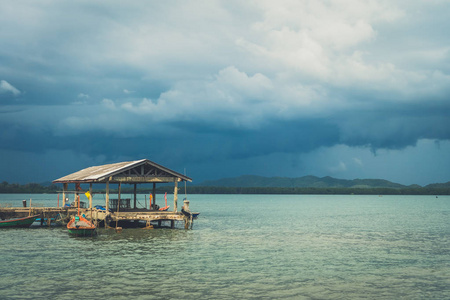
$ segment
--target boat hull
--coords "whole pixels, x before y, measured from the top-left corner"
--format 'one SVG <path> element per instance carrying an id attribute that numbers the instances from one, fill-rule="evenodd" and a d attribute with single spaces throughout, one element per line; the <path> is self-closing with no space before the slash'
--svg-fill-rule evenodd
<path id="1" fill-rule="evenodd" d="M 70 222 L 67 224 L 67 228 L 70 235 L 77 236 L 85 236 L 89 237 L 90 236 L 94 236 L 96 227 L 89 221 L 83 217 L 81 216 L 77 216 L 72 218 Z"/>
<path id="2" fill-rule="evenodd" d="M 197 219 L 200 213 L 199 212 L 195 212 L 185 211 L 183 208 L 181 211 L 183 214 L 184 215 L 187 217 L 192 217 L 193 219 Z"/>
<path id="3" fill-rule="evenodd" d="M 68 230 L 69 234 L 73 236 L 79 236 L 79 237 L 83 236 L 90 237 L 88 236 L 93 236 L 95 233 L 95 227 L 94 229 L 88 228 L 78 228 L 80 229 L 75 228 L 71 228 L 69 229 Z"/>
<path id="4" fill-rule="evenodd" d="M 14 219 L 0 221 L 0 228 L 29 228 L 34 221 L 40 216 L 38 215 L 34 215 L 36 216 L 31 216 L 22 218 L 18 218 Z"/>

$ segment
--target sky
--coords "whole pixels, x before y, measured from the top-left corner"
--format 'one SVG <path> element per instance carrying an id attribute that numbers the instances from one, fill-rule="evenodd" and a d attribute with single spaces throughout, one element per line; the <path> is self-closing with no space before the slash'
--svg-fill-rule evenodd
<path id="1" fill-rule="evenodd" d="M 90 166 L 145 158 L 191 177 L 197 184 L 207 180 L 244 175 L 299 177 L 309 175 L 351 179 L 384 179 L 407 185 L 450 182 L 450 17 L 450 1 L 446 0 L 379 0 L 341 0 L 175 1 L 16 0 L 0 2 L 0 181 L 19 183 L 51 181 Z"/>

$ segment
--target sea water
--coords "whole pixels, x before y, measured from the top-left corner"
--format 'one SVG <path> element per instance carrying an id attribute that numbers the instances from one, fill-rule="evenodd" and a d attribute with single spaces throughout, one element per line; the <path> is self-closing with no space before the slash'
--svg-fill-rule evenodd
<path id="1" fill-rule="evenodd" d="M 96 238 L 71 238 L 64 227 L 17 229 L 0 230 L 0 299 L 252 299 L 450 299 L 450 196 L 369 196 L 347 195 L 332 196 L 304 195 L 188 195 L 191 210 L 201 213 L 192 230 L 178 229 L 124 229 L 120 234 L 112 230 L 100 229 Z M 21 206 L 23 198 L 48 206 L 56 206 L 56 195 L 0 195 L 0 203 Z M 143 204 L 145 196 L 140 194 L 138 202 Z M 94 204 L 102 204 L 103 200 L 96 197 Z M 164 197 L 157 195 L 161 206 Z M 168 204 L 173 206 L 173 197 Z"/>

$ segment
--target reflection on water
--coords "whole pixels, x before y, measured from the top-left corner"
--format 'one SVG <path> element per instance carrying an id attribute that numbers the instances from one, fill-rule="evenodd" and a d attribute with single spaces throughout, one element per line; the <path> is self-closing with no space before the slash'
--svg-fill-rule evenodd
<path id="1" fill-rule="evenodd" d="M 0 272 L 0 299 L 47 298 L 63 299 L 81 297 L 87 298 L 142 299 L 260 299 L 358 299 L 362 298 L 379 299 L 450 299 L 450 229 L 447 222 L 450 209 L 450 197 L 429 198 L 424 197 L 312 196 L 191 195 L 191 206 L 202 213 L 193 230 L 169 229 L 146 230 L 140 229 L 125 229 L 121 232 L 100 228 L 97 236 L 90 238 L 72 238 L 63 227 L 0 230 Z"/>

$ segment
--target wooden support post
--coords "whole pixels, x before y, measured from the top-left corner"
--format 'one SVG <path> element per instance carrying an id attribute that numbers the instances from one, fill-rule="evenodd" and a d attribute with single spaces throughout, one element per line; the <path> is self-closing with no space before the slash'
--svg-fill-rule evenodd
<path id="1" fill-rule="evenodd" d="M 176 177 L 174 184 L 174 210 L 172 211 L 177 212 L 177 208 L 178 192 L 178 181 Z"/>
<path id="2" fill-rule="evenodd" d="M 120 227 L 118 227 L 119 213 L 120 204 L 121 196 L 121 184 L 119 181 L 118 188 L 118 196 L 117 211 L 116 222 L 116 226 L 115 228 L 116 232 L 121 232 L 122 228 Z"/>
<path id="3" fill-rule="evenodd" d="M 93 219 L 93 209 L 92 196 L 93 198 L 92 193 L 92 183 L 90 183 L 89 192 L 89 201 L 90 215 L 90 219 L 91 223 Z"/>
<path id="4" fill-rule="evenodd" d="M 169 221 L 171 222 L 171 228 L 174 229 L 175 225 L 174 227 L 175 221 L 173 220 Z"/>
<path id="5" fill-rule="evenodd" d="M 66 192 L 68 188 L 68 183 L 64 183 L 63 186 L 63 206 L 65 206 L 66 202 Z"/>
<path id="6" fill-rule="evenodd" d="M 137 184 L 134 184 L 134 209 L 138 208 L 137 207 Z"/>
<path id="7" fill-rule="evenodd" d="M 109 179 L 106 183 L 106 202 L 105 204 L 106 212 L 109 212 Z"/>
<path id="8" fill-rule="evenodd" d="M 182 202 L 184 203 L 182 209 L 187 212 L 190 212 L 189 205 L 190 201 L 186 199 Z"/>
<path id="9" fill-rule="evenodd" d="M 104 220 L 104 225 L 106 229 L 108 226 L 107 217 L 109 213 L 109 180 L 107 180 L 106 183 L 105 200 L 106 203 L 105 204 L 106 212 Z"/>
<path id="10" fill-rule="evenodd" d="M 93 208 L 92 203 L 92 183 L 90 183 L 89 192 L 89 207 L 91 210 L 92 212 L 92 206 Z"/>
<path id="11" fill-rule="evenodd" d="M 153 209 L 157 210 L 156 209 L 156 183 L 153 183 L 152 197 L 153 199 Z"/>
<path id="12" fill-rule="evenodd" d="M 78 212 L 77 212 L 79 216 L 80 214 L 80 205 L 81 207 L 80 202 L 80 196 L 77 194 L 76 193 L 77 197 L 77 201 L 78 205 L 77 203 L 78 208 Z"/>
<path id="13" fill-rule="evenodd" d="M 121 196 L 121 184 L 119 181 L 118 186 L 118 202 L 117 206 L 118 204 L 118 210 L 120 206 Z"/>

